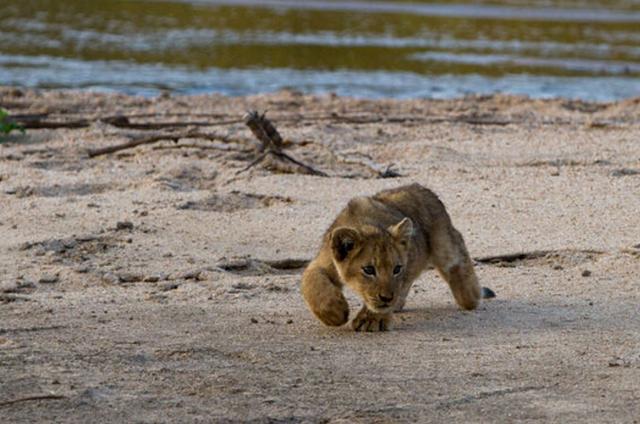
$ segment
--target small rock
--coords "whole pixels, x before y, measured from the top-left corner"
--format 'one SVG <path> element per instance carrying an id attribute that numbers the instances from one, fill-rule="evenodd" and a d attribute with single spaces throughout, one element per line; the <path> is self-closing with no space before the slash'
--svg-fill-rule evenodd
<path id="1" fill-rule="evenodd" d="M 621 169 L 615 170 L 611 172 L 611 176 L 616 177 L 632 176 L 636 175 L 640 175 L 640 170 L 636 169 L 623 168 Z"/>
<path id="2" fill-rule="evenodd" d="M 252 317 L 251 317 L 250 321 L 252 322 L 250 323 L 257 324 L 258 322 L 258 320 L 256 318 Z"/>
<path id="3" fill-rule="evenodd" d="M 134 224 L 132 222 L 128 221 L 121 221 L 116 223 L 116 230 L 120 231 L 123 230 L 131 230 L 134 228 Z"/>
<path id="4" fill-rule="evenodd" d="M 19 250 L 21 250 L 22 251 L 31 249 L 31 248 L 37 244 L 38 243 L 29 242 L 25 242 L 21 244 L 20 243 Z"/>
<path id="5" fill-rule="evenodd" d="M 103 273 L 102 280 L 105 282 L 112 284 L 119 284 L 120 282 L 120 278 L 116 275 L 115 274 L 110 272 Z"/>
<path id="6" fill-rule="evenodd" d="M 91 268 L 88 266 L 83 266 L 75 268 L 75 272 L 83 274 L 83 273 L 87 273 L 90 272 Z"/>
<path id="7" fill-rule="evenodd" d="M 73 239 L 68 239 L 66 240 L 62 240 L 61 242 L 65 249 L 70 249 L 74 248 L 77 244 L 77 241 Z"/>
<path id="8" fill-rule="evenodd" d="M 29 186 L 25 186 L 23 187 L 18 187 L 15 193 L 15 195 L 19 198 L 23 198 L 27 197 L 32 196 L 35 192 L 34 188 Z"/>
<path id="9" fill-rule="evenodd" d="M 589 270 L 583 270 L 581 274 L 582 277 L 587 277 L 591 276 L 592 272 Z"/>
<path id="10" fill-rule="evenodd" d="M 178 288 L 180 284 L 173 282 L 166 282 L 159 285 L 158 286 L 159 290 L 164 291 L 169 291 L 174 290 Z"/>
<path id="11" fill-rule="evenodd" d="M 202 272 L 201 270 L 192 270 L 194 271 L 189 271 L 185 273 L 181 274 L 181 276 L 179 278 L 187 280 L 192 279 L 199 280 Z"/>
<path id="12" fill-rule="evenodd" d="M 272 283 L 270 283 L 266 287 L 265 286 L 266 290 L 274 292 L 286 292 L 290 290 L 286 287 L 280 286 L 276 284 Z"/>
<path id="13" fill-rule="evenodd" d="M 201 271 L 203 272 L 200 272 L 196 279 L 198 281 L 206 281 L 211 280 L 211 273 L 205 270 Z"/>
<path id="14" fill-rule="evenodd" d="M 159 275 L 150 275 L 145 277 L 144 276 L 143 282 L 155 283 L 156 282 L 160 281 L 160 279 L 161 279 Z"/>
<path id="15" fill-rule="evenodd" d="M 293 324 L 294 321 L 291 319 L 289 319 L 285 322 L 288 324 Z"/>
<path id="16" fill-rule="evenodd" d="M 620 358 L 616 358 L 618 357 L 611 359 L 608 363 L 609 367 L 619 367 L 623 365 L 624 365 L 624 361 Z"/>
<path id="17" fill-rule="evenodd" d="M 147 300 L 154 301 L 161 303 L 166 303 L 167 301 L 167 295 L 159 293 L 152 293 L 145 296 L 146 301 Z"/>
<path id="18" fill-rule="evenodd" d="M 233 284 L 232 287 L 233 289 L 238 290 L 250 290 L 254 288 L 254 286 L 253 285 L 242 282 L 238 282 L 240 283 Z"/>
<path id="19" fill-rule="evenodd" d="M 58 282 L 60 280 L 59 279 L 58 275 L 48 275 L 46 274 L 42 276 L 38 281 L 41 284 L 53 284 Z"/>
<path id="20" fill-rule="evenodd" d="M 15 293 L 19 291 L 18 283 L 14 281 L 7 281 L 5 282 L 0 282 L 0 293 Z"/>
<path id="21" fill-rule="evenodd" d="M 559 264 L 554 264 L 552 268 L 555 270 L 562 270 L 563 268 L 563 266 Z"/>
<path id="22" fill-rule="evenodd" d="M 129 272 L 122 272 L 117 274 L 117 278 L 118 277 L 120 282 L 124 283 L 128 283 L 137 282 L 143 281 L 144 277 L 142 274 Z"/>
<path id="23" fill-rule="evenodd" d="M 8 95 L 10 96 L 19 98 L 24 96 L 24 91 L 18 88 L 13 88 L 8 91 Z"/>
<path id="24" fill-rule="evenodd" d="M 97 237 L 92 235 L 81 235 L 76 238 L 77 241 L 82 242 L 88 242 L 97 240 Z"/>

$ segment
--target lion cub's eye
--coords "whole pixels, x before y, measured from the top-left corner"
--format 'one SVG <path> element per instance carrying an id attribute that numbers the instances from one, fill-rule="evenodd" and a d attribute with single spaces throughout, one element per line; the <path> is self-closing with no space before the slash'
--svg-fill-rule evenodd
<path id="1" fill-rule="evenodd" d="M 371 276 L 375 276 L 376 274 L 375 268 L 374 267 L 369 265 L 370 266 L 364 266 L 362 269 L 363 273 L 366 275 Z"/>
<path id="2" fill-rule="evenodd" d="M 393 275 L 397 275 L 401 273 L 403 268 L 402 265 L 396 265 L 393 270 Z"/>

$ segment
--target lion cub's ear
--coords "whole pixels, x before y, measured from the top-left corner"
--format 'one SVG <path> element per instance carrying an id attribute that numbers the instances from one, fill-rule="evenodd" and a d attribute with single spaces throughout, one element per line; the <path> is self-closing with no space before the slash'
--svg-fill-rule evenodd
<path id="1" fill-rule="evenodd" d="M 346 227 L 338 227 L 331 234 L 331 243 L 333 255 L 337 261 L 343 261 L 356 246 L 359 241 L 360 237 L 359 233 L 355 229 Z"/>
<path id="2" fill-rule="evenodd" d="M 406 246 L 409 242 L 412 236 L 414 231 L 414 227 L 413 223 L 411 219 L 406 217 L 397 224 L 391 226 L 387 229 L 391 235 L 395 238 L 402 244 Z"/>

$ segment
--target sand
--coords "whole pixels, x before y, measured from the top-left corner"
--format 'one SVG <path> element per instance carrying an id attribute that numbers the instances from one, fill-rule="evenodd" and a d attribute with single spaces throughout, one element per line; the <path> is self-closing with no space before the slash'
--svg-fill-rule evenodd
<path id="1" fill-rule="evenodd" d="M 26 135 L 12 134 L 0 146 L 0 415 L 4 423 L 39 422 L 487 422 L 638 423 L 640 415 L 640 98 L 605 104 L 495 96 L 439 101 L 368 101 L 328 96 L 312 97 L 292 91 L 242 98 L 207 96 L 146 98 L 79 92 L 39 92 L 0 87 L 0 106 L 32 123 L 77 122 L 78 128 L 29 128 Z M 297 290 L 303 265 L 316 252 L 322 233 L 349 198 L 412 182 L 424 184 L 440 195 L 475 259 L 481 283 L 498 293 L 474 312 L 460 312 L 439 275 L 428 271 L 416 282 L 405 312 L 397 315 L 392 332 L 364 334 L 321 325 L 307 310 Z M 329 174 L 325 177 L 279 172 L 259 165 L 239 174 L 256 156 L 256 143 L 241 118 L 248 109 L 267 110 L 286 142 L 286 153 Z M 90 159 L 86 151 L 154 133 L 191 131 L 215 134 L 215 141 L 198 138 L 162 141 Z M 194 127 L 139 129 L 133 123 L 195 122 Z M 377 178 L 391 163 L 401 178 Z M 127 125 L 114 125 L 113 116 L 128 116 Z M 360 301 L 351 293 L 352 317 Z"/>

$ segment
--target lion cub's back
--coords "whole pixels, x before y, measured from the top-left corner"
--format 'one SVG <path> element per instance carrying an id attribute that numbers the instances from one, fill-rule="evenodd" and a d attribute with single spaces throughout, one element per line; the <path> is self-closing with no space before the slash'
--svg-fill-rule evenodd
<path id="1" fill-rule="evenodd" d="M 399 211 L 404 215 L 410 217 L 414 222 L 422 228 L 427 231 L 434 225 L 451 223 L 449 217 L 443 204 L 435 193 L 419 184 L 415 183 L 414 184 L 403 186 L 396 188 L 382 191 L 373 196 L 374 199 Z"/>
<path id="2" fill-rule="evenodd" d="M 416 226 L 420 228 L 427 234 L 433 225 L 451 223 L 444 206 L 437 196 L 430 190 L 418 184 L 412 184 L 382 191 L 370 197 L 357 197 L 352 199 L 340 213 L 331 226 L 328 231 L 341 226 L 360 227 L 364 225 L 372 225 L 378 227 L 385 227 L 396 224 L 405 217 L 411 218 Z"/>

